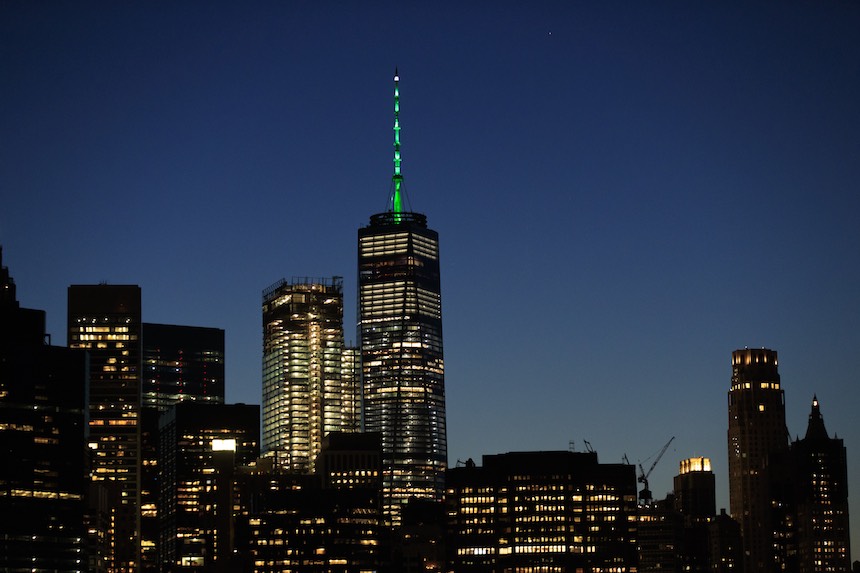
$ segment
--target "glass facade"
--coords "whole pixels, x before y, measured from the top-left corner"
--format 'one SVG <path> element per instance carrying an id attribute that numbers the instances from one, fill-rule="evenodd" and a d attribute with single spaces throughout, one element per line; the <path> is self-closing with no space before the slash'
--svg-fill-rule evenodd
<path id="1" fill-rule="evenodd" d="M 356 430 L 357 399 L 354 378 L 355 364 L 344 351 L 342 278 L 334 277 L 330 279 L 295 279 L 291 282 L 281 280 L 263 293 L 263 448 L 266 455 L 274 457 L 280 469 L 308 473 L 313 472 L 323 439 L 331 431 Z"/>
<path id="2" fill-rule="evenodd" d="M 187 400 L 214 403 L 224 403 L 224 333 L 223 329 L 144 323 L 142 327 L 143 339 L 143 408 L 157 408 L 161 413 L 178 402 Z"/>
<path id="3" fill-rule="evenodd" d="M 392 523 L 399 523 L 400 507 L 411 497 L 442 501 L 447 454 L 438 234 L 427 227 L 425 215 L 405 212 L 388 212 L 372 216 L 369 225 L 359 230 L 359 312 L 365 431 L 381 433 L 383 454 L 383 501 L 385 514 Z"/>

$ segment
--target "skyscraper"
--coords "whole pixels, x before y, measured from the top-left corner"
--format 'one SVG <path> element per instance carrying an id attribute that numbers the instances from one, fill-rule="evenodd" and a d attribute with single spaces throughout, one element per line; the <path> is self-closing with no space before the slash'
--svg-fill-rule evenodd
<path id="1" fill-rule="evenodd" d="M 117 571 L 137 570 L 139 563 L 140 528 L 140 468 L 141 362 L 141 291 L 138 285 L 71 285 L 68 290 L 68 347 L 86 349 L 89 354 L 90 397 L 89 404 L 89 446 L 92 458 L 91 477 L 94 481 L 105 481 L 119 487 L 119 505 L 114 508 L 116 516 L 116 542 L 110 553 L 108 568 Z"/>
<path id="2" fill-rule="evenodd" d="M 357 430 L 355 383 L 351 379 L 354 362 L 344 358 L 342 277 L 327 279 L 295 279 L 291 282 L 281 280 L 264 291 L 262 308 L 263 320 L 263 449 L 266 455 L 273 456 L 280 469 L 308 473 L 313 472 L 323 439 L 331 431 Z M 342 376 L 345 363 L 348 367 L 346 384 Z"/>
<path id="3" fill-rule="evenodd" d="M 162 460 L 159 511 L 160 530 L 159 559 L 163 571 L 233 571 L 229 564 L 233 548 L 234 526 L 234 470 L 239 466 L 249 464 L 259 456 L 260 418 L 259 405 L 217 404 L 186 401 L 176 403 L 159 420 L 159 448 Z"/>
<path id="4" fill-rule="evenodd" d="M 743 541 L 746 571 L 770 571 L 774 563 L 774 529 L 779 526 L 774 521 L 773 495 L 774 489 L 771 480 L 777 478 L 769 473 L 769 461 L 785 455 L 788 449 L 788 436 L 785 420 L 784 394 L 780 384 L 777 351 L 762 348 L 737 350 L 732 353 L 732 373 L 731 388 L 728 394 L 728 410 L 729 416 L 728 441 L 730 504 L 732 516 L 740 523 Z"/>
<path id="5" fill-rule="evenodd" d="M 142 381 L 142 404 L 144 408 L 155 408 L 162 412 L 178 402 L 187 401 L 214 403 L 223 403 L 225 395 L 224 364 L 224 329 L 144 323 L 142 327 L 143 376 Z"/>
<path id="6" fill-rule="evenodd" d="M 358 231 L 359 301 L 360 340 L 362 366 L 364 430 L 382 435 L 384 510 L 390 521 L 398 523 L 400 506 L 412 496 L 440 501 L 443 497 L 445 471 L 447 463 L 446 423 L 438 234 L 427 227 L 426 215 L 405 210 L 401 171 L 399 105 L 399 76 L 394 74 L 394 172 L 388 211 L 370 216 L 370 224 Z"/>
<path id="7" fill-rule="evenodd" d="M 159 466 L 158 445 L 159 417 L 175 404 L 188 401 L 211 404 L 223 404 L 225 396 L 224 371 L 224 333 L 223 329 L 173 325 L 142 323 L 142 363 L 141 460 L 141 568 L 145 571 L 158 569 L 159 518 L 159 481 L 161 474 Z"/>
<path id="8" fill-rule="evenodd" d="M 799 572 L 804 573 L 817 573 L 831 571 L 848 571 L 850 566 L 850 547 L 847 478 L 847 456 L 843 440 L 829 437 L 824 422 L 817 397 L 813 397 L 807 430 L 804 438 L 793 443 L 791 449 L 795 467 L 795 494 Z"/>

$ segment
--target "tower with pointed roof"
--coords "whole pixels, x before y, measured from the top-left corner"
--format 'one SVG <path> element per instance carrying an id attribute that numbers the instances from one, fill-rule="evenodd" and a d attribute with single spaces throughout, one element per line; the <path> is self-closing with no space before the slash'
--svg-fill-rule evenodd
<path id="1" fill-rule="evenodd" d="M 843 440 L 828 435 L 821 412 L 818 398 L 813 396 L 806 436 L 791 445 L 794 469 L 798 561 L 800 573 L 813 573 L 831 571 L 848 571 L 850 567 L 848 494 L 847 489 L 847 456 Z"/>
<path id="2" fill-rule="evenodd" d="M 389 523 L 399 524 L 401 506 L 412 497 L 442 501 L 447 453 L 440 275 L 438 233 L 428 227 L 425 215 L 408 210 L 401 168 L 399 74 L 394 72 L 394 170 L 387 210 L 371 216 L 369 224 L 358 231 L 359 332 L 361 344 L 364 430 L 381 433 L 383 453 L 383 507 Z"/>

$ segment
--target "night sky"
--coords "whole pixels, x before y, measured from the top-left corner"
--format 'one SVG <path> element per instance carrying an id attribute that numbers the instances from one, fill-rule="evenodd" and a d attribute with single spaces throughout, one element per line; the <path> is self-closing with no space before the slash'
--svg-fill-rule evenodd
<path id="1" fill-rule="evenodd" d="M 386 207 L 392 171 L 392 72 L 401 71 L 403 173 L 410 204 L 440 233 L 447 388 L 449 463 L 512 450 L 584 449 L 588 439 L 603 462 L 642 461 L 646 468 L 669 437 L 677 437 L 649 480 L 657 498 L 669 491 L 681 458 L 710 456 L 717 477 L 718 507 L 728 507 L 726 432 L 731 350 L 748 346 L 778 350 L 790 433 L 803 437 L 813 394 L 817 393 L 828 430 L 847 440 L 852 501 L 853 560 L 860 557 L 860 192 L 860 3 L 855 1 L 453 2 L 32 2 L 8 0 L 0 4 L 0 243 L 23 306 L 46 310 L 54 344 L 65 344 L 66 290 L 69 284 L 140 284 L 146 321 L 224 328 L 227 342 L 227 400 L 261 403 L 261 291 L 280 278 L 344 276 L 346 337 L 355 341 L 357 229 Z"/>

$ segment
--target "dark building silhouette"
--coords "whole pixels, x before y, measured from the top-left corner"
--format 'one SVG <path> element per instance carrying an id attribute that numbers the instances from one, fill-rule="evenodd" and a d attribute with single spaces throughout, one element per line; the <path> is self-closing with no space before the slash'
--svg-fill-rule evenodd
<path id="1" fill-rule="evenodd" d="M 393 185 L 388 211 L 371 216 L 369 225 L 358 230 L 359 312 L 363 389 L 364 429 L 382 435 L 384 506 L 389 522 L 399 523 L 400 506 L 413 497 L 442 501 L 444 493 L 444 480 L 447 461 L 446 420 L 438 234 L 427 227 L 426 215 L 405 210 L 400 166 L 399 78 L 395 74 L 395 149 Z"/>
<path id="2" fill-rule="evenodd" d="M 800 573 L 820 573 L 834 571 L 848 571 L 850 564 L 850 547 L 846 450 L 842 440 L 828 435 L 817 398 L 813 397 L 808 426 L 804 438 L 793 442 L 791 449 L 795 466 L 794 481 L 795 489 L 794 496 L 798 561 Z"/>
<path id="3" fill-rule="evenodd" d="M 257 572 L 342 573 L 383 571 L 388 562 L 381 502 L 381 458 L 380 435 L 374 434 L 335 432 L 326 437 L 318 461 L 316 474 L 288 473 L 277 467 L 272 458 L 264 458 L 242 470 L 238 480 L 240 512 L 237 516 L 236 570 Z"/>
<path id="4" fill-rule="evenodd" d="M 728 436 L 730 502 L 732 516 L 739 522 L 743 539 L 746 571 L 761 572 L 773 570 L 785 553 L 785 549 L 775 549 L 775 542 L 780 542 L 778 531 L 786 531 L 785 513 L 774 509 L 776 491 L 783 489 L 777 482 L 784 474 L 769 471 L 770 461 L 788 452 L 788 436 L 785 420 L 784 396 L 779 377 L 777 352 L 769 349 L 743 349 L 732 352 L 732 377 L 728 400 L 729 421 Z"/>
<path id="5" fill-rule="evenodd" d="M 686 555 L 684 522 L 683 517 L 675 508 L 674 496 L 670 493 L 666 498 L 639 505 L 637 519 L 638 569 L 639 573 L 680 573 L 683 569 L 684 559 Z"/>
<path id="6" fill-rule="evenodd" d="M 447 570 L 455 573 L 526 571 L 613 571 L 622 573 L 636 570 L 638 561 L 636 532 L 637 504 L 636 478 L 634 466 L 627 464 L 599 464 L 596 452 L 522 452 L 483 456 L 483 466 L 478 467 L 470 460 L 462 467 L 450 468 L 447 473 Z"/>
<path id="7" fill-rule="evenodd" d="M 440 573 L 446 571 L 446 507 L 444 503 L 427 499 L 413 498 L 402 506 L 400 526 L 392 532 L 391 570 L 401 573 Z"/>
<path id="8" fill-rule="evenodd" d="M 178 571 L 185 570 L 230 571 L 235 540 L 234 515 L 234 475 L 236 467 L 250 463 L 259 456 L 260 413 L 257 405 L 196 403 L 187 401 L 175 404 L 161 417 L 159 425 L 160 494 L 158 503 L 160 529 L 159 560 L 163 570 Z"/>
<path id="9" fill-rule="evenodd" d="M 145 571 L 157 570 L 159 533 L 158 506 L 159 489 L 158 434 L 159 417 L 174 404 L 185 401 L 221 404 L 225 400 L 224 343 L 223 329 L 173 325 L 142 323 L 142 363 L 141 472 L 141 568 Z"/>
<path id="10" fill-rule="evenodd" d="M 86 401 L 87 383 L 86 356 L 84 352 L 50 345 L 45 330 L 45 311 L 20 308 L 14 283 L 6 267 L 2 266 L 2 249 L 0 249 L 0 460 L 0 571 L 85 571 L 90 569 L 87 562 L 84 523 L 84 499 L 87 488 L 86 471 Z"/>
<path id="11" fill-rule="evenodd" d="M 116 506 L 104 511 L 113 515 L 114 530 L 93 532 L 100 544 L 98 551 L 105 556 L 107 568 L 116 571 L 133 571 L 140 567 L 140 493 L 141 457 L 140 453 L 141 385 L 141 289 L 135 285 L 102 285 L 71 285 L 68 290 L 68 347 L 87 350 L 89 358 L 89 444 L 91 460 L 90 476 L 93 481 L 112 482 L 103 486 L 110 491 L 119 488 L 119 493 L 98 497 L 116 502 Z"/>
<path id="12" fill-rule="evenodd" d="M 720 513 L 708 524 L 709 554 L 710 572 L 715 573 L 736 573 L 743 572 L 744 558 L 740 524 L 725 512 L 722 508 Z"/>

